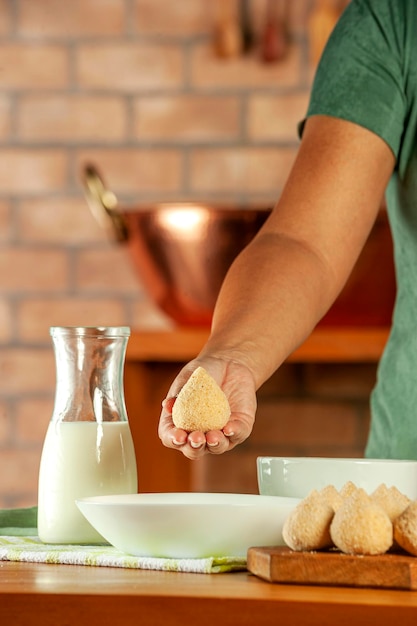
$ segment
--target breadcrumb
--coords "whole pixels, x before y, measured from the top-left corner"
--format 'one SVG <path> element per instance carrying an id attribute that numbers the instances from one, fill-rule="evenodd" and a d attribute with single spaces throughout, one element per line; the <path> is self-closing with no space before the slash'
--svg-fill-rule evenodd
<path id="1" fill-rule="evenodd" d="M 340 493 L 341 496 L 343 500 L 348 498 L 358 491 L 358 488 L 353 482 L 349 481 L 341 488 Z"/>
<path id="2" fill-rule="evenodd" d="M 189 432 L 196 431 L 207 432 L 211 430 L 220 430 L 225 426 L 229 419 L 231 413 L 229 404 L 225 394 L 204 368 L 198 367 L 193 373 L 179 393 L 174 403 L 172 413 L 173 422 L 175 426 Z"/>
<path id="3" fill-rule="evenodd" d="M 343 501 L 343 499 L 341 495 L 333 485 L 328 485 L 320 490 L 320 495 L 335 511 L 339 508 Z"/>
<path id="4" fill-rule="evenodd" d="M 308 496 L 301 501 L 289 515 L 286 520 L 283 527 L 283 538 L 286 544 L 292 549 L 298 551 L 307 551 L 324 549 L 332 546 L 332 541 L 330 535 L 330 525 L 334 515 L 334 509 L 326 500 L 326 494 L 321 494 L 317 490 L 313 490 Z"/>
<path id="5" fill-rule="evenodd" d="M 385 484 L 381 484 L 371 495 L 371 500 L 380 505 L 387 514 L 392 522 L 407 508 L 411 501 L 407 496 L 403 494 L 395 487 L 388 488 Z"/>
<path id="6" fill-rule="evenodd" d="M 330 527 L 330 535 L 335 546 L 343 552 L 348 554 L 369 555 L 376 555 L 385 553 L 393 545 L 393 524 L 384 509 L 372 500 L 363 489 L 359 488 L 348 498 L 342 504 L 335 514 Z"/>
<path id="7" fill-rule="evenodd" d="M 417 501 L 413 501 L 409 505 L 394 521 L 394 537 L 396 542 L 405 550 L 417 557 Z"/>

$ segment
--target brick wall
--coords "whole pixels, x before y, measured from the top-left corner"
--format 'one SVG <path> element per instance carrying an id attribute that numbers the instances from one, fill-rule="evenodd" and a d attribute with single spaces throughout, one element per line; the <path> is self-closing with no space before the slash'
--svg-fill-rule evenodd
<path id="1" fill-rule="evenodd" d="M 206 0 L 71 0 L 0 0 L 0 507 L 32 504 L 36 499 L 37 476 L 41 446 L 52 409 L 55 378 L 53 354 L 48 332 L 51 325 L 129 324 L 133 327 L 169 327 L 169 323 L 152 305 L 133 272 L 124 250 L 105 236 L 88 211 L 80 183 L 80 172 L 86 161 L 95 161 L 123 205 L 148 200 L 203 198 L 271 202 L 278 197 L 297 148 L 296 123 L 305 113 L 312 70 L 308 62 L 306 26 L 311 0 L 290 0 L 291 45 L 286 59 L 273 65 L 262 64 L 256 49 L 248 56 L 225 61 L 212 54 L 213 3 Z M 292 384 L 281 399 L 283 427 L 286 434 L 278 451 L 299 452 L 297 429 L 309 433 L 314 452 L 361 452 L 366 398 L 359 373 L 349 372 L 351 388 L 342 399 L 334 390 L 346 384 L 343 367 L 332 382 L 323 374 L 330 391 L 322 409 L 324 377 L 316 372 L 302 390 L 291 372 Z M 266 0 L 252 1 L 254 30 L 261 31 Z M 315 435 L 317 421 L 324 416 L 328 436 L 320 443 Z M 265 400 L 265 421 L 274 423 L 269 400 Z"/>

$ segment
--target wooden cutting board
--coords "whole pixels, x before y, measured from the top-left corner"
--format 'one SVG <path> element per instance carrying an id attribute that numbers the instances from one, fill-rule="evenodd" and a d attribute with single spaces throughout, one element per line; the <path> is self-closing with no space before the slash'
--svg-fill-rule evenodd
<path id="1" fill-rule="evenodd" d="M 412 590 L 417 588 L 417 557 L 401 553 L 391 553 L 375 556 L 357 556 L 347 555 L 336 551 L 322 552 L 297 552 L 285 547 L 253 547 L 248 550 L 247 567 L 250 572 L 261 578 L 274 583 L 322 585 L 389 588 Z"/>

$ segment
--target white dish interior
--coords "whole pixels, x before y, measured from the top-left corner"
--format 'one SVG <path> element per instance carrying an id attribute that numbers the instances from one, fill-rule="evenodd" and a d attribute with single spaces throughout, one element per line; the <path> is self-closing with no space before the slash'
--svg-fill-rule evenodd
<path id="1" fill-rule="evenodd" d="M 77 505 L 86 518 L 107 541 L 121 551 L 137 556 L 180 558 L 197 558 L 227 556 L 245 557 L 250 546 L 284 545 L 282 529 L 286 517 L 298 503 L 298 499 L 245 494 L 179 493 L 152 493 L 91 497 L 77 500 Z"/>
<path id="2" fill-rule="evenodd" d="M 388 487 L 394 486 L 411 499 L 417 499 L 417 461 L 375 459 L 296 457 L 258 457 L 257 462 L 257 471 L 259 491 L 261 495 L 303 498 L 307 496 L 312 489 L 320 489 L 330 484 L 340 489 L 349 481 L 371 493 L 383 482 Z"/>

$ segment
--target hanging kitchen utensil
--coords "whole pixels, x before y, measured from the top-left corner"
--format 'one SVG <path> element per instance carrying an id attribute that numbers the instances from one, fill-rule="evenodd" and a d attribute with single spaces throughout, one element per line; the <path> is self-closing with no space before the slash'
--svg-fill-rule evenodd
<path id="1" fill-rule="evenodd" d="M 264 62 L 269 63 L 279 61 L 284 58 L 287 52 L 288 44 L 287 4 L 286 0 L 268 0 L 264 27 L 261 39 L 261 57 Z"/>
<path id="2" fill-rule="evenodd" d="M 240 23 L 242 43 L 242 51 L 245 53 L 249 52 L 252 48 L 254 43 L 254 34 L 252 28 L 252 23 L 250 7 L 250 0 L 240 0 Z"/>
<path id="3" fill-rule="evenodd" d="M 243 47 L 242 34 L 240 29 L 239 18 L 236 5 L 235 0 L 217 0 L 215 6 L 214 44 L 216 55 L 221 58 L 232 58 L 240 55 Z"/>
<path id="4" fill-rule="evenodd" d="M 86 199 L 91 212 L 100 224 L 107 232 L 110 236 L 120 243 L 127 241 L 128 236 L 126 223 L 121 215 L 117 210 L 118 203 L 115 194 L 104 186 L 104 184 L 95 167 L 91 165 L 86 165 L 84 172 L 83 181 L 86 193 Z"/>

